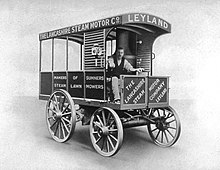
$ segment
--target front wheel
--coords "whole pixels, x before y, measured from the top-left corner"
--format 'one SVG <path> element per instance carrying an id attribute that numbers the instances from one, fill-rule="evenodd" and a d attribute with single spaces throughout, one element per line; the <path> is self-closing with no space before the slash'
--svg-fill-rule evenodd
<path id="1" fill-rule="evenodd" d="M 103 156 L 112 156 L 117 153 L 120 148 L 122 144 L 123 138 L 123 127 L 120 119 L 116 112 L 110 108 L 104 107 L 105 108 L 100 108 L 94 112 L 91 118 L 90 125 L 90 136 L 93 146 L 97 152 Z"/>
<path id="2" fill-rule="evenodd" d="M 49 131 L 53 139 L 58 142 L 65 142 L 70 139 L 74 131 L 76 122 L 76 113 L 73 100 L 72 101 L 71 97 L 67 91 L 61 89 L 56 91 L 55 91 L 50 97 L 47 103 L 46 110 L 46 120 L 48 128 Z"/>
<path id="3" fill-rule="evenodd" d="M 173 108 L 169 106 L 170 107 L 164 108 L 152 108 L 150 111 L 150 116 L 149 114 L 150 119 L 154 120 L 156 122 L 154 123 L 150 123 L 148 126 L 148 131 L 151 138 L 155 144 L 164 147 L 168 147 L 173 145 L 178 139 L 180 135 L 181 130 L 181 126 L 179 118 L 177 114 Z"/>

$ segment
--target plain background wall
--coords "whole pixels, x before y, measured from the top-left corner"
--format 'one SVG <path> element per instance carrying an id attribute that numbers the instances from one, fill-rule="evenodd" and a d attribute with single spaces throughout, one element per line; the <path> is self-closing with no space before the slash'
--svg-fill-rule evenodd
<path id="1" fill-rule="evenodd" d="M 145 0 L 138 0 L 134 1 L 118 0 L 105 1 L 101 0 L 92 1 L 80 0 L 70 0 L 64 1 L 60 0 L 48 1 L 41 0 L 37 1 L 33 0 L 22 0 L 18 1 L 6 0 L 0 0 L 0 57 L 1 55 L 0 70 L 1 75 L 0 82 L 1 100 L 13 100 L 13 96 L 38 96 L 38 70 L 39 44 L 38 37 L 39 33 L 55 29 L 95 20 L 128 12 L 142 12 L 152 14 L 160 17 L 166 20 L 172 24 L 172 33 L 164 35 L 158 38 L 154 45 L 154 51 L 156 55 L 154 62 L 154 75 L 166 75 L 171 76 L 170 83 L 171 90 L 170 99 L 188 99 L 196 101 L 198 107 L 206 105 L 210 107 L 214 107 L 218 104 L 219 88 L 220 79 L 218 75 L 219 66 L 220 26 L 220 2 L 216 0 L 209 0 L 211 1 L 201 0 L 194 1 L 188 0 L 181 1 Z"/>

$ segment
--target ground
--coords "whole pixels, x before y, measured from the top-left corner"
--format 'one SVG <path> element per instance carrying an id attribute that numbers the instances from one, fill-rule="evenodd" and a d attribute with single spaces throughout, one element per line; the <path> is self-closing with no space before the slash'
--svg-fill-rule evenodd
<path id="1" fill-rule="evenodd" d="M 220 157 L 219 137 L 217 133 L 220 129 L 207 128 L 202 120 L 198 115 L 196 109 L 194 100 L 171 100 L 170 104 L 177 112 L 180 118 L 182 126 L 182 132 L 180 138 L 174 146 L 167 148 L 162 148 L 152 143 L 145 126 L 127 129 L 124 132 L 124 138 L 122 147 L 115 156 L 108 158 L 100 156 L 93 148 L 90 140 L 89 131 L 89 126 L 82 126 L 78 123 L 72 138 L 67 143 L 57 143 L 51 138 L 46 126 L 45 113 L 46 101 L 39 101 L 37 97 L 14 97 L 12 101 L 1 101 L 2 106 L 1 110 L 0 147 L 1 153 L 0 158 L 0 169 L 86 169 L 90 170 L 118 169 L 196 169 L 220 169 L 220 163 L 217 161 Z"/>

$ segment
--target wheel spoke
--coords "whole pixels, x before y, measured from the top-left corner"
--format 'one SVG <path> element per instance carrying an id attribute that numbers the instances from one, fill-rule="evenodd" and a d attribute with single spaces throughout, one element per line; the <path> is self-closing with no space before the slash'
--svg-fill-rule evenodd
<path id="1" fill-rule="evenodd" d="M 95 143 L 97 144 L 103 137 L 104 136 L 100 136 L 96 141 Z"/>
<path id="2" fill-rule="evenodd" d="M 62 109 L 64 107 L 65 99 L 66 101 L 66 96 L 64 94 L 64 96 L 61 107 Z"/>
<path id="3" fill-rule="evenodd" d="M 160 117 L 159 109 L 157 109 L 158 117 Z"/>
<path id="4" fill-rule="evenodd" d="M 165 122 L 168 124 L 173 122 L 177 120 L 174 120 L 176 119 L 172 120 L 168 122 Z"/>
<path id="5" fill-rule="evenodd" d="M 64 117 L 61 118 L 64 120 L 69 124 L 71 124 L 70 120 L 69 120 Z"/>
<path id="6" fill-rule="evenodd" d="M 107 138 L 106 142 L 107 148 L 107 152 L 111 151 L 110 150 L 109 142 Z"/>
<path id="7" fill-rule="evenodd" d="M 63 98 L 65 98 L 65 95 L 60 94 L 59 99 L 59 105 L 61 112 L 62 110 L 64 101 Z"/>
<path id="8" fill-rule="evenodd" d="M 60 123 L 63 135 L 63 138 L 65 138 L 65 136 L 64 125 L 62 124 L 62 120 Z"/>
<path id="9" fill-rule="evenodd" d="M 102 114 L 103 122 L 104 126 L 106 126 L 106 120 L 104 110 L 102 110 Z"/>
<path id="10" fill-rule="evenodd" d="M 172 117 L 173 115 L 172 111 L 171 113 L 170 111 L 166 118 L 167 119 Z"/>
<path id="11" fill-rule="evenodd" d="M 156 127 L 155 129 L 151 130 L 151 132 L 153 132 L 159 128 Z"/>
<path id="12" fill-rule="evenodd" d="M 104 148 L 104 146 L 106 138 L 103 136 L 102 139 L 102 145 L 101 150 L 105 149 Z"/>
<path id="13" fill-rule="evenodd" d="M 63 105 L 64 99 L 63 101 L 63 96 L 61 94 L 59 97 L 59 106 L 61 113 L 62 111 Z"/>
<path id="14" fill-rule="evenodd" d="M 58 112 L 59 110 L 57 107 L 56 102 L 52 100 L 50 101 L 53 103 L 53 107 L 54 106 L 56 111 Z"/>
<path id="15" fill-rule="evenodd" d="M 169 126 L 168 128 L 176 130 L 176 128 L 175 127 L 171 127 Z"/>
<path id="16" fill-rule="evenodd" d="M 109 111 L 108 114 L 106 123 L 106 125 L 108 125 L 111 115 Z"/>
<path id="17" fill-rule="evenodd" d="M 161 131 L 162 133 L 161 139 L 161 143 L 163 143 L 163 131 Z"/>
<path id="18" fill-rule="evenodd" d="M 156 139 L 157 139 L 161 131 L 159 130 L 155 138 Z"/>
<path id="19" fill-rule="evenodd" d="M 115 138 L 116 137 L 111 134 L 108 135 L 117 142 L 119 140 Z"/>
<path id="20" fill-rule="evenodd" d="M 61 120 L 67 132 L 69 133 L 70 131 L 66 125 L 66 124 L 62 118 Z"/>
<path id="21" fill-rule="evenodd" d="M 54 135 L 55 137 L 58 129 L 59 123 L 57 120 L 57 125 L 54 132 Z"/>
<path id="22" fill-rule="evenodd" d="M 109 132 L 117 132 L 119 130 L 117 129 L 109 129 Z"/>
<path id="23" fill-rule="evenodd" d="M 62 117 L 69 115 L 71 115 L 72 112 L 66 112 L 68 113 L 64 113 L 63 112 Z"/>
<path id="24" fill-rule="evenodd" d="M 57 114 L 57 111 L 56 111 L 49 107 L 48 109 L 54 113 Z"/>
<path id="25" fill-rule="evenodd" d="M 57 105 L 59 110 L 61 110 L 60 105 L 60 95 L 58 94 L 56 95 L 57 101 Z"/>
<path id="26" fill-rule="evenodd" d="M 61 123 L 59 121 L 58 126 L 58 130 L 60 140 L 61 138 L 61 130 L 60 127 L 61 129 L 60 125 Z"/>
<path id="27" fill-rule="evenodd" d="M 50 130 L 57 122 L 57 120 L 55 120 L 51 126 L 50 124 Z"/>
<path id="28" fill-rule="evenodd" d="M 50 116 L 49 115 L 48 120 L 51 119 L 55 120 L 54 116 Z"/>
<path id="29" fill-rule="evenodd" d="M 101 129 L 101 124 L 100 126 L 99 122 L 93 122 L 95 125 Z"/>
<path id="30" fill-rule="evenodd" d="M 155 109 L 150 109 L 150 115 L 154 116 Z"/>
<path id="31" fill-rule="evenodd" d="M 107 135 L 107 140 L 108 140 L 112 148 L 114 149 L 114 146 L 110 137 L 108 136 Z"/>
<path id="32" fill-rule="evenodd" d="M 163 109 L 163 116 L 165 117 L 166 116 L 165 111 L 165 109 Z"/>
<path id="33" fill-rule="evenodd" d="M 96 115 L 97 119 L 98 117 L 99 122 L 101 125 L 102 127 L 103 125 L 103 123 L 99 116 L 100 115 Z"/>
<path id="34" fill-rule="evenodd" d="M 173 134 L 167 129 L 166 129 L 170 135 L 174 138 Z"/>
<path id="35" fill-rule="evenodd" d="M 68 104 L 62 112 L 63 115 L 64 113 L 70 105 L 69 102 Z"/>
<path id="36" fill-rule="evenodd" d="M 59 111 L 59 106 L 57 98 L 57 97 L 54 93 L 55 104 L 57 108 L 57 111 Z"/>
<path id="37" fill-rule="evenodd" d="M 167 143 L 169 142 L 166 132 L 164 131 L 165 136 Z"/>
<path id="38" fill-rule="evenodd" d="M 107 127 L 111 127 L 115 121 L 113 118 L 109 126 Z"/>

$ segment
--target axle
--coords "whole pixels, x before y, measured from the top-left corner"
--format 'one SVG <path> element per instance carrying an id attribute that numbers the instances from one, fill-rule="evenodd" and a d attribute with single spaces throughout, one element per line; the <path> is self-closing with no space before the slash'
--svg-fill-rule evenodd
<path id="1" fill-rule="evenodd" d="M 124 128 L 127 128 L 139 126 L 147 125 L 151 123 L 156 123 L 154 122 L 156 121 L 152 120 L 146 116 L 138 115 L 136 116 L 135 116 L 131 118 L 122 119 L 122 123 Z"/>

